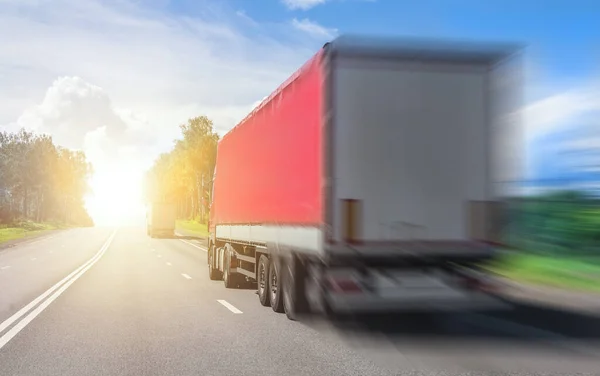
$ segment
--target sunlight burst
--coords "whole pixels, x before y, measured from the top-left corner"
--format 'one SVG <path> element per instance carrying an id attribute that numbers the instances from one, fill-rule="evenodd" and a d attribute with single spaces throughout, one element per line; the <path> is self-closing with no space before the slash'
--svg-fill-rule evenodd
<path id="1" fill-rule="evenodd" d="M 97 225 L 139 225 L 144 223 L 145 217 L 145 208 L 142 191 L 142 174 L 137 170 L 120 168 L 112 168 L 105 171 L 97 171 L 92 179 L 90 183 L 92 190 L 91 194 L 86 198 L 86 206 L 91 216 Z"/>

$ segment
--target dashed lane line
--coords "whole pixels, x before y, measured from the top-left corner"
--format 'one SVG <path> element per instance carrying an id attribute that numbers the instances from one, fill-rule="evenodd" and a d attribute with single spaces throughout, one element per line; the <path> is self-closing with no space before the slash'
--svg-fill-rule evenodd
<path id="1" fill-rule="evenodd" d="M 231 304 L 224 300 L 217 300 L 217 301 L 228 309 L 235 314 L 242 314 L 243 312 Z"/>

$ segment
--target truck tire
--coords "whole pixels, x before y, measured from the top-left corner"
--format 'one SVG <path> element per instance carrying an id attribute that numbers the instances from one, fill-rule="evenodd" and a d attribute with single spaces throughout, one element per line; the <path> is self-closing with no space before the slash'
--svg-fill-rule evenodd
<path id="1" fill-rule="evenodd" d="M 273 260 L 270 264 L 269 273 L 269 294 L 270 304 L 273 310 L 278 313 L 282 313 L 284 310 L 283 303 L 282 290 L 279 284 L 279 276 L 280 264 L 277 260 Z"/>
<path id="2" fill-rule="evenodd" d="M 283 304 L 286 315 L 290 320 L 297 320 L 299 316 L 309 312 L 309 306 L 306 294 L 306 272 L 304 267 L 297 256 L 292 255 L 286 262 L 282 271 L 282 282 Z"/>
<path id="3" fill-rule="evenodd" d="M 264 306 L 270 306 L 270 283 L 269 285 L 270 277 L 269 279 L 270 263 L 268 258 L 265 254 L 260 256 L 258 265 L 257 282 L 257 291 L 259 298 L 260 303 Z"/>
<path id="4" fill-rule="evenodd" d="M 209 251 L 208 254 L 208 260 L 209 278 L 212 280 L 219 280 L 223 278 L 222 274 L 218 269 L 213 267 L 213 263 L 215 250 L 215 246 L 213 245 Z"/>

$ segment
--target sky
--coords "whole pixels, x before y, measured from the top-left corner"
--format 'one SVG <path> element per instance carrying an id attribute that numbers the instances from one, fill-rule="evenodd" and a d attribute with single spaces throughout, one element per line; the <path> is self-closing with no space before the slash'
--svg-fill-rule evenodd
<path id="1" fill-rule="evenodd" d="M 515 42 L 526 46 L 524 103 L 519 113 L 523 115 L 528 144 L 569 127 L 584 126 L 591 129 L 598 125 L 600 106 L 600 28 L 600 2 L 592 0 L 418 0 L 16 0 L 0 0 L 0 129 L 15 130 L 22 127 L 52 134 L 56 142 L 64 146 L 84 150 L 97 171 L 92 184 L 95 194 L 87 206 L 98 223 L 116 216 L 125 220 L 128 213 L 140 213 L 140 188 L 142 175 L 160 152 L 169 150 L 179 133 L 178 125 L 195 116 L 206 115 L 213 119 L 218 133 L 224 134 L 326 42 L 343 33 L 471 39 L 485 41 Z M 530 166 L 536 166 L 550 154 L 530 152 Z"/>

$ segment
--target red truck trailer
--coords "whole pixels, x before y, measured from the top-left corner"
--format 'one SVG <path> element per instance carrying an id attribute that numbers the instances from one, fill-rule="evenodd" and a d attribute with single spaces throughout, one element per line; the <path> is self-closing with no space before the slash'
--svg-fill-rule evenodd
<path id="1" fill-rule="evenodd" d="M 494 210 L 501 197 L 494 186 L 495 140 L 500 128 L 509 129 L 500 116 L 518 104 L 504 99 L 518 98 L 518 75 L 507 75 L 515 61 L 515 48 L 441 45 L 341 37 L 324 46 L 292 76 L 219 141 L 210 214 L 208 265 L 211 280 L 222 279 L 228 289 L 248 282 L 256 284 L 260 303 L 293 318 L 308 311 L 321 310 L 329 314 L 400 309 L 487 307 L 496 303 L 482 274 L 473 272 L 471 267 L 493 256 L 497 232 Z"/>

